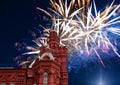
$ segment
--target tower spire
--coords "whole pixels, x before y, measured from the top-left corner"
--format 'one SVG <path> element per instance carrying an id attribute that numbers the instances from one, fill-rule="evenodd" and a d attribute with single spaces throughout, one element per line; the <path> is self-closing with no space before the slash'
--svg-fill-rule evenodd
<path id="1" fill-rule="evenodd" d="M 55 31 L 56 23 L 56 19 L 55 18 L 51 18 L 52 20 L 52 31 Z"/>

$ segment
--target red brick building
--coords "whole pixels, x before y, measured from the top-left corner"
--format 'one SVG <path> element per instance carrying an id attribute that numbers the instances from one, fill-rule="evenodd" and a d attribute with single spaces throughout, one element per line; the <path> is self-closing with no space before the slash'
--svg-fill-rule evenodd
<path id="1" fill-rule="evenodd" d="M 45 46 L 40 47 L 40 52 L 38 56 L 35 60 L 30 66 L 29 68 L 19 68 L 21 69 L 13 68 L 0 68 L 0 85 L 68 85 L 68 76 L 66 67 L 67 51 L 66 47 L 62 46 L 60 46 L 60 40 L 55 31 L 51 31 L 48 40 L 49 40 L 48 43 L 49 44 L 48 47 L 43 47 Z"/>

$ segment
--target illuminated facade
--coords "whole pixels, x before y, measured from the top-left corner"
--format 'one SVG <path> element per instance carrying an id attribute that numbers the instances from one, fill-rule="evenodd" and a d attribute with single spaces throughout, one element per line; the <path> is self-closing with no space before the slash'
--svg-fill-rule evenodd
<path id="1" fill-rule="evenodd" d="M 48 43 L 49 45 L 46 47 L 40 47 L 40 50 L 39 57 L 35 59 L 35 60 L 28 69 L 23 67 L 19 69 L 15 68 L 1 68 L 0 71 L 0 85 L 68 85 L 68 76 L 66 67 L 67 51 L 66 47 L 62 46 L 60 46 L 60 40 L 55 31 L 51 31 L 48 40 L 49 40 Z"/>

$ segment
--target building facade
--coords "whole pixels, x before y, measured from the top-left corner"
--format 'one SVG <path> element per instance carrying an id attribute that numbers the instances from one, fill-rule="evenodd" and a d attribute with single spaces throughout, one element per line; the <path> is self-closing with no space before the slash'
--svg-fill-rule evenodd
<path id="1" fill-rule="evenodd" d="M 0 71 L 0 85 L 68 85 L 68 75 L 66 67 L 67 55 L 67 50 L 65 46 L 61 46 L 60 44 L 60 40 L 55 31 L 51 31 L 50 34 L 50 36 L 48 38 L 48 46 L 46 47 L 44 46 L 40 47 L 40 52 L 38 56 L 34 61 L 29 68 L 24 67 L 19 69 L 15 68 L 1 68 Z"/>

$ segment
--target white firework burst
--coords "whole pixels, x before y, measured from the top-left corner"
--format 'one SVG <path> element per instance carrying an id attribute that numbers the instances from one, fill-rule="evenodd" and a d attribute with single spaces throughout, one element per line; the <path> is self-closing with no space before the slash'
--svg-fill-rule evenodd
<path id="1" fill-rule="evenodd" d="M 96 54 L 100 60 L 100 61 L 104 66 L 104 64 L 98 52 L 96 51 L 99 49 L 104 50 L 102 49 L 107 50 L 108 50 L 112 49 L 116 55 L 120 57 L 120 56 L 116 49 L 116 45 L 115 47 L 109 38 L 109 34 L 107 33 L 111 32 L 113 34 L 120 35 L 120 29 L 118 28 L 114 28 L 116 27 L 111 28 L 108 26 L 111 26 L 115 24 L 120 24 L 120 16 L 118 16 L 114 18 L 110 19 L 120 7 L 120 5 L 113 6 L 114 1 L 109 7 L 107 5 L 106 9 L 102 12 L 103 13 L 97 12 L 97 9 L 95 4 L 94 2 L 94 7 L 90 6 L 90 8 L 88 8 L 87 16 L 86 17 L 86 21 L 88 22 L 84 23 L 79 15 L 76 15 L 76 18 L 78 19 L 75 20 L 77 24 L 76 27 L 77 29 L 78 27 L 78 31 L 76 32 L 75 30 L 75 34 L 74 38 L 72 35 L 69 39 L 71 40 L 75 39 L 77 43 L 76 44 L 78 49 L 84 51 L 82 52 L 87 52 L 87 54 L 88 54 L 92 53 L 89 51 L 93 50 Z M 95 13 L 95 17 L 92 12 L 94 11 Z M 115 41 L 114 38 L 113 41 Z M 95 10 L 92 10 L 93 9 Z"/>
<path id="2" fill-rule="evenodd" d="M 60 38 L 60 40 L 61 44 L 66 46 L 68 49 L 68 51 L 69 53 L 73 51 L 79 50 L 81 53 L 82 54 L 83 52 L 88 54 L 89 55 L 93 52 L 96 54 L 102 64 L 104 65 L 104 64 L 98 51 L 97 51 L 98 49 L 107 51 L 111 49 L 113 50 L 116 55 L 120 57 L 119 53 L 118 53 L 115 45 L 118 44 L 115 42 L 117 41 L 113 39 L 114 43 L 112 43 L 109 37 L 109 32 L 113 34 L 120 35 L 120 29 L 114 27 L 110 28 L 110 26 L 120 23 L 120 16 L 114 17 L 113 19 L 113 16 L 120 7 L 120 5 L 113 5 L 114 2 L 112 2 L 110 6 L 106 6 L 105 10 L 101 12 L 99 11 L 97 11 L 97 8 L 94 1 L 93 3 L 93 7 L 92 5 L 87 9 L 85 9 L 83 5 L 83 7 L 79 6 L 80 2 L 76 4 L 78 4 L 77 10 L 76 7 L 74 7 L 76 3 L 75 4 L 75 0 L 71 0 L 70 4 L 68 6 L 67 0 L 65 2 L 65 4 L 63 1 L 59 0 L 58 3 L 52 0 L 51 1 L 52 8 L 49 8 L 50 12 L 44 10 L 38 7 L 36 8 L 42 11 L 48 15 L 53 19 L 53 25 L 54 29 L 57 33 Z M 42 46 L 46 46 L 47 48 L 47 38 L 49 35 L 50 30 L 54 30 L 52 29 L 45 29 L 45 37 L 41 37 L 34 40 L 32 41 L 35 42 L 38 47 L 37 49 L 31 52 L 23 53 L 26 54 L 39 54 L 40 50 L 38 49 Z M 86 13 L 82 13 L 84 8 Z M 93 13 L 94 10 L 94 15 Z M 89 0 L 88 1 L 89 3 Z M 54 14 L 51 14 L 52 13 Z"/>

